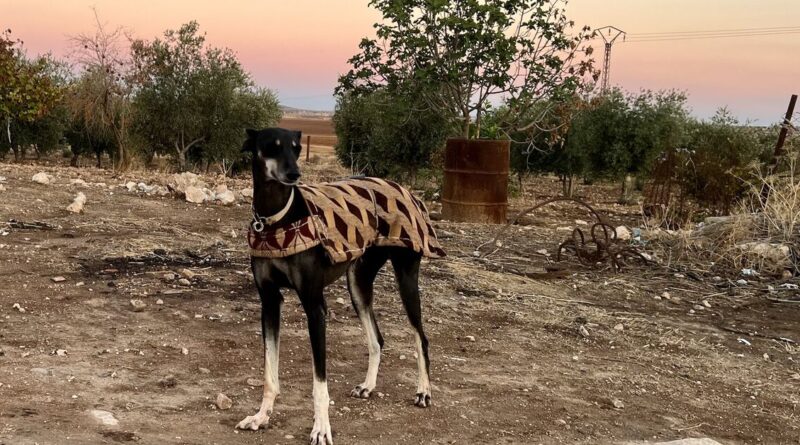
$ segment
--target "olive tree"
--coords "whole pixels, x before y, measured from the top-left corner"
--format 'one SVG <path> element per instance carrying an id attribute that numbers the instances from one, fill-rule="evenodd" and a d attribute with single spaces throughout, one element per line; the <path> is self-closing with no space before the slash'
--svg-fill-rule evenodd
<path id="1" fill-rule="evenodd" d="M 207 46 L 205 34 L 199 34 L 199 23 L 192 21 L 175 30 L 165 31 L 163 38 L 150 41 L 137 40 L 132 43 L 132 54 L 137 92 L 134 102 L 137 132 L 143 137 L 152 150 L 173 153 L 180 170 L 187 168 L 187 156 L 194 148 L 207 160 L 233 159 L 241 143 L 244 128 L 263 126 L 276 123 L 281 115 L 276 97 L 268 90 L 255 88 L 249 76 L 243 69 L 232 50 Z"/>
<path id="2" fill-rule="evenodd" d="M 587 75 L 596 75 L 591 58 L 592 50 L 588 43 L 592 34 L 587 26 L 575 31 L 575 24 L 565 16 L 566 0 L 371 0 L 369 4 L 382 12 L 382 22 L 375 24 L 377 38 L 364 38 L 360 44 L 360 52 L 348 61 L 353 67 L 339 79 L 338 93 L 368 91 L 383 87 L 393 89 L 405 84 L 421 86 L 420 97 L 428 107 L 448 119 L 450 133 L 468 137 L 480 135 L 483 116 L 492 103 L 503 101 L 506 105 L 502 114 L 495 117 L 498 127 L 505 133 L 526 129 L 537 125 L 544 116 L 525 112 L 533 105 L 545 99 L 569 96 L 583 85 Z"/>

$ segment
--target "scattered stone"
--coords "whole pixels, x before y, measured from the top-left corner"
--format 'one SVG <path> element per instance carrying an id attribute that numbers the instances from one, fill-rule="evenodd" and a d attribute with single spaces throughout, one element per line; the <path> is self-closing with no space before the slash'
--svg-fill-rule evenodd
<path id="1" fill-rule="evenodd" d="M 709 438 L 689 438 L 685 439 L 682 439 L 665 442 L 660 442 L 654 443 L 651 445 L 722 445 L 721 443 L 716 441 Z"/>
<path id="2" fill-rule="evenodd" d="M 253 197 L 253 190 L 252 188 L 248 188 L 240 191 L 240 194 L 243 196 L 241 197 L 252 199 Z"/>
<path id="3" fill-rule="evenodd" d="M 293 440 L 294 438 L 294 436 L 290 434 L 287 434 L 283 437 L 288 440 Z"/>
<path id="4" fill-rule="evenodd" d="M 157 299 L 156 303 L 154 304 L 159 305 L 163 305 L 164 303 L 165 302 L 161 299 Z"/>
<path id="5" fill-rule="evenodd" d="M 706 307 L 702 305 L 697 304 L 693 306 L 693 309 L 697 311 L 701 311 L 705 310 Z"/>
<path id="6" fill-rule="evenodd" d="M 198 371 L 203 374 L 210 374 L 211 371 L 207 368 L 200 367 L 199 369 L 198 367 Z"/>
<path id="7" fill-rule="evenodd" d="M 624 405 L 623 401 L 622 401 L 618 399 L 612 399 L 611 402 L 612 406 L 616 409 L 624 409 L 625 405 Z"/>
<path id="8" fill-rule="evenodd" d="M 189 353 L 189 352 L 188 348 L 182 347 L 181 349 L 181 353 L 184 355 L 188 355 Z"/>
<path id="9" fill-rule="evenodd" d="M 671 296 L 669 292 L 666 291 L 661 294 L 662 299 L 663 298 L 669 300 L 671 299 Z"/>
<path id="10" fill-rule="evenodd" d="M 263 380 L 254 378 L 248 378 L 246 382 L 249 386 L 258 387 L 263 386 L 264 384 Z"/>
<path id="11" fill-rule="evenodd" d="M 709 308 L 712 306 L 708 300 L 702 300 L 702 303 L 704 307 Z"/>
<path id="12" fill-rule="evenodd" d="M 62 276 L 56 276 L 51 278 L 51 281 L 55 283 L 60 283 L 66 281 L 66 278 Z"/>
<path id="13" fill-rule="evenodd" d="M 125 185 L 125 188 L 130 192 L 134 192 L 136 189 L 137 185 L 136 183 L 132 181 L 128 181 Z"/>
<path id="14" fill-rule="evenodd" d="M 216 199 L 220 204 L 224 205 L 228 205 L 232 204 L 236 201 L 236 197 L 233 192 L 229 190 L 224 191 L 216 194 Z"/>
<path id="15" fill-rule="evenodd" d="M 535 251 L 537 252 L 535 253 L 545 256 L 550 256 L 550 255 L 547 250 L 548 249 L 540 249 Z"/>
<path id="16" fill-rule="evenodd" d="M 346 412 L 350 412 L 351 410 L 350 408 L 346 406 L 342 406 L 340 409 L 341 411 Z"/>
<path id="17" fill-rule="evenodd" d="M 194 203 L 203 203 L 207 198 L 205 192 L 201 189 L 197 187 L 193 186 L 188 186 L 185 191 L 185 198 L 187 202 Z"/>
<path id="18" fill-rule="evenodd" d="M 792 278 L 793 278 L 793 274 L 790 270 L 786 270 L 786 269 L 782 271 L 782 277 L 780 277 L 784 280 L 788 280 Z"/>
<path id="19" fill-rule="evenodd" d="M 146 307 L 146 303 L 140 299 L 131 299 L 130 302 L 133 311 L 135 312 L 139 312 L 143 311 Z"/>
<path id="20" fill-rule="evenodd" d="M 62 357 L 67 355 L 67 350 L 63 349 L 58 349 L 54 351 L 53 351 L 52 355 L 58 356 L 62 356 Z"/>
<path id="21" fill-rule="evenodd" d="M 194 278 L 197 274 L 191 270 L 187 268 L 182 268 L 179 272 L 182 276 L 188 279 L 190 279 Z"/>
<path id="22" fill-rule="evenodd" d="M 116 426 L 120 423 L 114 416 L 112 412 L 101 410 L 90 410 L 89 413 L 95 420 L 106 426 Z"/>
<path id="23" fill-rule="evenodd" d="M 7 190 L 5 186 L 1 184 L 0 185 L 0 192 L 3 192 Z"/>
<path id="24" fill-rule="evenodd" d="M 441 221 L 443 218 L 441 212 L 439 212 L 433 211 L 429 213 L 429 218 L 430 216 L 431 221 Z"/>
<path id="25" fill-rule="evenodd" d="M 12 308 L 17 310 L 17 311 L 21 313 L 25 313 L 26 311 L 26 309 L 22 307 L 19 303 L 14 303 L 12 306 Z"/>
<path id="26" fill-rule="evenodd" d="M 586 338 L 587 338 L 590 336 L 589 332 L 585 326 L 584 325 L 580 325 L 578 329 L 579 334 L 583 337 Z"/>
<path id="27" fill-rule="evenodd" d="M 745 286 L 749 284 L 747 280 L 743 279 L 738 279 L 736 283 L 740 285 Z"/>
<path id="28" fill-rule="evenodd" d="M 159 385 L 164 388 L 173 388 L 177 385 L 177 381 L 174 375 L 167 375 L 167 376 L 163 378 L 158 381 Z"/>
<path id="29" fill-rule="evenodd" d="M 86 202 L 86 198 L 85 193 L 79 192 L 71 204 L 67 206 L 66 210 L 72 213 L 82 213 L 84 209 L 84 206 Z"/>
<path id="30" fill-rule="evenodd" d="M 563 419 L 557 419 L 555 422 L 556 425 L 565 426 L 567 425 L 567 422 Z"/>
<path id="31" fill-rule="evenodd" d="M 408 358 L 404 355 L 402 353 L 399 357 L 400 360 L 405 360 Z"/>
<path id="32" fill-rule="evenodd" d="M 178 280 L 178 282 L 179 284 L 185 286 L 191 286 L 191 282 L 187 279 L 186 278 L 182 278 Z"/>
<path id="33" fill-rule="evenodd" d="M 232 406 L 232 400 L 227 396 L 223 393 L 218 393 L 215 404 L 220 410 L 226 410 L 231 408 Z"/>
<path id="34" fill-rule="evenodd" d="M 341 297 L 340 297 L 335 300 L 337 304 L 343 305 L 347 305 L 346 304 L 345 300 Z"/>
<path id="35" fill-rule="evenodd" d="M 588 224 L 589 223 L 584 220 L 577 219 L 573 222 L 577 225 L 583 226 L 587 226 Z"/>
<path id="36" fill-rule="evenodd" d="M 32 368 L 30 371 L 35 374 L 41 375 L 44 376 L 48 376 L 52 375 L 52 373 L 49 369 L 45 368 Z"/>
<path id="37" fill-rule="evenodd" d="M 54 178 L 46 173 L 42 172 L 39 172 L 33 176 L 31 180 L 34 182 L 41 184 L 46 185 L 50 184 L 54 182 Z"/>
<path id="38" fill-rule="evenodd" d="M 170 281 L 174 280 L 177 276 L 176 274 L 170 272 L 163 274 L 162 278 L 168 281 Z"/>
<path id="39" fill-rule="evenodd" d="M 621 323 L 619 323 L 615 325 L 613 329 L 617 331 L 624 331 L 624 325 Z"/>
<path id="40" fill-rule="evenodd" d="M 463 337 L 470 342 L 474 342 L 476 341 L 475 337 L 471 335 L 467 335 L 467 336 Z"/>
<path id="41" fill-rule="evenodd" d="M 615 232 L 618 240 L 624 241 L 628 241 L 630 240 L 632 236 L 631 232 L 627 227 L 623 226 L 620 226 L 615 228 Z"/>

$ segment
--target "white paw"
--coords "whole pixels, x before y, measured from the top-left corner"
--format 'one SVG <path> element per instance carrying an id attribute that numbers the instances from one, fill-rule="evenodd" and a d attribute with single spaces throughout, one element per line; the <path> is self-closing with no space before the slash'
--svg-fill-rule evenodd
<path id="1" fill-rule="evenodd" d="M 418 407 L 425 408 L 432 406 L 430 391 L 424 391 L 416 394 L 415 399 L 414 405 Z"/>
<path id="2" fill-rule="evenodd" d="M 351 391 L 350 396 L 356 398 L 367 399 L 370 397 L 371 393 L 374 388 L 369 388 L 366 384 L 362 384 L 357 386 Z"/>
<path id="3" fill-rule="evenodd" d="M 322 420 L 316 419 L 310 436 L 310 445 L 333 445 L 331 426 L 327 418 L 326 418 Z"/>
<path id="4" fill-rule="evenodd" d="M 262 427 L 267 425 L 270 418 L 268 414 L 260 411 L 258 413 L 252 416 L 249 416 L 237 424 L 236 428 L 244 430 L 251 430 L 255 431 Z"/>

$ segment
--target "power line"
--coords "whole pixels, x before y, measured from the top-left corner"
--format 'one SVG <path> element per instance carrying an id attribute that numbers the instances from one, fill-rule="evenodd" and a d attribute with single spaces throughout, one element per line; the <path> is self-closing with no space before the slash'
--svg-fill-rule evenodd
<path id="1" fill-rule="evenodd" d="M 647 42 L 677 41 L 684 40 L 697 40 L 710 39 L 725 38 L 748 37 L 771 36 L 787 35 L 796 34 L 800 34 L 800 29 L 793 31 L 771 32 L 750 33 L 730 34 L 702 35 L 694 36 L 682 36 L 658 38 L 634 38 L 634 37 L 625 40 L 626 43 Z"/>
<path id="2" fill-rule="evenodd" d="M 799 30 L 799 26 L 785 26 L 783 27 L 772 27 L 750 28 L 727 29 L 713 30 L 682 31 L 647 32 L 645 33 L 632 33 L 631 36 L 657 36 L 666 35 L 689 34 L 693 35 L 696 34 L 719 33 L 726 33 L 760 31 Z"/>

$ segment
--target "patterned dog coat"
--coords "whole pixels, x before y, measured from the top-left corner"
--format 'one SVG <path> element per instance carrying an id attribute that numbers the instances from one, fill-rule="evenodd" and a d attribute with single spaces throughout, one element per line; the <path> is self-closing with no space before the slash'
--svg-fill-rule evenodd
<path id="1" fill-rule="evenodd" d="M 251 225 L 248 236 L 251 257 L 278 258 L 296 254 L 321 244 L 334 264 L 359 258 L 369 246 L 387 246 L 406 247 L 431 258 L 445 257 L 445 253 L 440 246 L 423 203 L 404 188 L 393 182 L 376 178 L 356 177 L 339 181 L 314 185 L 301 184 L 297 187 L 308 208 L 310 216 L 280 227 L 259 232 Z"/>

